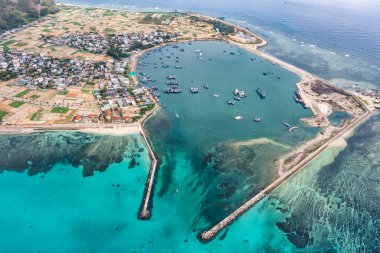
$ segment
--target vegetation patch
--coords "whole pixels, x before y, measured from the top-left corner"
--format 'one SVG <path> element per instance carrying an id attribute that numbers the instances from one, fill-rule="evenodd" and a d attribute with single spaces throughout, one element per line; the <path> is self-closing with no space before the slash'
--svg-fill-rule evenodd
<path id="1" fill-rule="evenodd" d="M 42 29 L 42 32 L 49 33 L 52 31 L 50 28 L 46 28 Z"/>
<path id="2" fill-rule="evenodd" d="M 5 117 L 8 113 L 4 111 L 0 110 L 0 117 Z"/>
<path id="3" fill-rule="evenodd" d="M 67 95 L 68 93 L 68 91 L 66 90 L 59 90 L 58 92 L 57 90 L 57 95 Z"/>
<path id="4" fill-rule="evenodd" d="M 31 121 L 39 121 L 41 119 L 42 115 L 43 109 L 40 109 L 40 110 L 32 114 L 30 118 Z"/>
<path id="5" fill-rule="evenodd" d="M 228 25 L 216 20 L 208 20 L 207 23 L 211 24 L 215 30 L 217 30 L 224 35 L 235 33 L 235 28 L 229 25 Z"/>
<path id="6" fill-rule="evenodd" d="M 25 42 L 17 42 L 17 43 L 13 45 L 16 47 L 23 47 L 29 44 Z"/>
<path id="7" fill-rule="evenodd" d="M 83 11 L 87 12 L 91 12 L 96 11 L 96 8 L 95 8 L 87 7 L 89 8 L 85 8 Z"/>
<path id="8" fill-rule="evenodd" d="M 6 52 L 10 51 L 9 50 L 9 47 L 8 46 L 16 42 L 15 40 L 8 40 L 8 41 L 1 43 L 0 46 L 4 47 L 3 48 L 3 51 Z"/>
<path id="9" fill-rule="evenodd" d="M 129 58 L 130 56 L 130 54 L 128 53 L 123 53 L 119 48 L 113 47 L 108 50 L 107 51 L 107 55 L 111 57 L 112 57 L 117 60 L 121 60 L 123 58 Z"/>
<path id="10" fill-rule="evenodd" d="M 263 42 L 260 38 L 256 37 L 255 36 L 256 39 L 254 43 L 252 44 L 261 44 Z"/>
<path id="11" fill-rule="evenodd" d="M 31 99 L 36 99 L 40 97 L 39 95 L 33 95 L 32 94 Z"/>
<path id="12" fill-rule="evenodd" d="M 85 93 L 90 93 L 88 94 L 92 93 L 93 87 L 95 83 L 91 82 L 87 82 L 85 86 L 80 90 Z M 89 83 L 94 83 L 92 84 L 87 84 Z"/>
<path id="13" fill-rule="evenodd" d="M 70 54 L 72 55 L 76 55 L 74 54 L 85 52 L 81 49 L 79 49 L 77 50 L 72 53 Z"/>
<path id="14" fill-rule="evenodd" d="M 18 98 L 22 97 L 30 92 L 30 90 L 28 89 L 25 90 L 15 95 L 15 97 L 19 97 Z"/>
<path id="15" fill-rule="evenodd" d="M 78 22 L 74 21 L 74 22 L 71 23 L 78 26 L 82 26 L 82 24 Z"/>
<path id="16" fill-rule="evenodd" d="M 5 71 L 0 71 L 0 81 L 7 81 L 13 79 L 17 77 L 17 73 L 7 70 Z"/>
<path id="17" fill-rule="evenodd" d="M 24 103 L 25 105 L 25 102 L 19 101 L 14 101 L 8 105 L 14 108 L 17 108 L 23 105 Z"/>
<path id="18" fill-rule="evenodd" d="M 57 113 L 66 114 L 69 110 L 69 108 L 65 107 L 53 107 L 51 111 L 53 113 Z"/>
<path id="19" fill-rule="evenodd" d="M 115 11 L 112 11 L 108 10 L 104 12 L 103 15 L 104 16 L 114 16 L 115 15 Z"/>
<path id="20" fill-rule="evenodd" d="M 106 28 L 102 31 L 104 31 L 104 33 L 109 34 L 114 34 L 116 31 L 114 29 L 110 28 Z"/>
<path id="21" fill-rule="evenodd" d="M 174 20 L 175 18 L 175 17 L 169 14 L 165 14 L 151 13 L 152 14 L 147 14 L 140 22 L 140 23 L 145 24 L 154 24 L 159 25 L 163 23 L 161 22 L 170 22 Z"/>
<path id="22" fill-rule="evenodd" d="M 37 46 L 37 47 L 41 49 L 45 47 L 44 46 L 48 43 L 44 43 Z"/>
<path id="23" fill-rule="evenodd" d="M 54 0 L 47 0 L 41 1 L 41 8 L 38 12 L 38 6 L 36 1 L 27 0 L 23 0 L 11 1 L 0 0 L 0 34 L 8 30 L 22 26 L 31 22 L 39 19 L 39 13 L 41 16 L 45 16 L 48 14 L 56 14 L 59 10 L 55 5 Z"/>

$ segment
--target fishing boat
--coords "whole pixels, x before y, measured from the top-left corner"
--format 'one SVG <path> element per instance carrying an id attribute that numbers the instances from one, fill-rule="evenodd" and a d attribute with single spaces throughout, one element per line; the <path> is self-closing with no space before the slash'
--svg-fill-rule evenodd
<path id="1" fill-rule="evenodd" d="M 241 116 L 235 116 L 234 119 L 237 120 L 242 120 L 244 118 Z"/>
<path id="2" fill-rule="evenodd" d="M 198 88 L 192 87 L 190 89 L 191 93 L 195 94 L 199 92 Z"/>
<path id="3" fill-rule="evenodd" d="M 232 100 L 228 100 L 227 103 L 229 105 L 235 105 L 236 101 Z"/>
<path id="4" fill-rule="evenodd" d="M 219 95 L 217 94 L 213 94 L 214 97 L 219 97 Z"/>
<path id="5" fill-rule="evenodd" d="M 285 123 L 284 121 L 284 125 L 289 128 L 290 127 L 292 126 L 288 123 L 286 121 Z"/>
<path id="6" fill-rule="evenodd" d="M 209 88 L 208 84 L 205 84 L 204 87 L 205 89 L 209 89 Z"/>
<path id="7" fill-rule="evenodd" d="M 258 88 L 257 89 L 257 93 L 258 93 L 260 97 L 264 99 L 266 97 L 265 93 L 262 89 Z"/>
<path id="8" fill-rule="evenodd" d="M 177 78 L 174 76 L 167 76 L 168 81 L 169 80 L 173 80 Z"/>
<path id="9" fill-rule="evenodd" d="M 261 118 L 257 117 L 258 118 L 254 118 L 254 121 L 257 122 L 261 122 Z"/>
<path id="10" fill-rule="evenodd" d="M 243 98 L 247 97 L 247 93 L 246 95 L 245 91 L 237 89 L 235 89 L 234 94 L 234 95 L 240 97 L 238 98 Z"/>
<path id="11" fill-rule="evenodd" d="M 234 97 L 234 100 L 239 101 L 241 100 L 240 97 Z"/>
<path id="12" fill-rule="evenodd" d="M 195 53 L 201 53 L 203 51 L 199 49 L 197 49 L 196 51 L 195 49 Z"/>
<path id="13" fill-rule="evenodd" d="M 162 68 L 169 68 L 169 65 L 164 64 L 163 66 L 162 64 Z"/>
<path id="14" fill-rule="evenodd" d="M 290 127 L 288 130 L 290 133 L 294 130 L 300 128 L 297 126 L 292 126 L 294 127 Z"/>
<path id="15" fill-rule="evenodd" d="M 300 99 L 295 95 L 296 96 L 293 96 L 294 99 L 296 103 L 300 103 L 304 102 Z"/>
<path id="16" fill-rule="evenodd" d="M 178 65 L 176 65 L 175 68 L 178 69 L 182 69 L 182 67 Z"/>
<path id="17" fill-rule="evenodd" d="M 177 88 L 170 88 L 166 89 L 162 92 L 169 94 L 174 94 L 181 93 L 181 90 Z"/>
<path id="18" fill-rule="evenodd" d="M 251 61 L 255 61 L 255 58 L 253 57 L 252 56 Z"/>
<path id="19" fill-rule="evenodd" d="M 179 85 L 179 82 L 175 80 L 169 80 L 165 83 L 168 85 Z"/>
<path id="20" fill-rule="evenodd" d="M 179 50 L 182 52 L 184 52 L 184 49 L 182 48 Z"/>

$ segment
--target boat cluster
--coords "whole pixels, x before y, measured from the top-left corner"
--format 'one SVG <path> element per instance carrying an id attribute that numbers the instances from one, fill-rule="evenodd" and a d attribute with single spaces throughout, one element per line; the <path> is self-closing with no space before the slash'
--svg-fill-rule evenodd
<path id="1" fill-rule="evenodd" d="M 164 93 L 171 94 L 177 94 L 182 92 L 181 89 L 178 88 L 179 82 L 177 81 L 175 76 L 171 75 L 169 75 L 168 77 L 167 75 L 167 80 L 166 84 L 172 87 L 170 88 L 164 89 Z"/>
<path id="2" fill-rule="evenodd" d="M 232 99 L 228 100 L 227 101 L 227 105 L 235 105 L 236 103 L 236 101 L 240 101 L 242 98 L 246 98 L 247 96 L 246 92 L 243 90 L 235 89 L 234 92 L 234 97 Z"/>

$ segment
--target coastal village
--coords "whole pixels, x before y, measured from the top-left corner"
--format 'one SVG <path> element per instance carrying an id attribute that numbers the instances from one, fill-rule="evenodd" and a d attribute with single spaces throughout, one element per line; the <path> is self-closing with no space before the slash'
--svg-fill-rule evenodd
<path id="1" fill-rule="evenodd" d="M 27 125 L 97 123 L 129 123 L 141 120 L 157 105 L 158 99 L 153 90 L 143 85 L 148 81 L 143 78 L 139 82 L 135 72 L 138 58 L 144 50 L 169 43 L 200 39 L 205 40 L 221 39 L 227 35 L 231 38 L 242 43 L 263 43 L 260 39 L 248 35 L 219 21 L 196 15 L 176 12 L 172 13 L 132 13 L 120 11 L 63 6 L 57 14 L 50 15 L 32 23 L 1 34 L 0 51 L 0 110 L 1 124 L 6 125 L 23 124 Z"/>
<path id="2" fill-rule="evenodd" d="M 322 151 L 333 141 L 358 125 L 370 115 L 369 107 L 375 107 L 375 102 L 337 88 L 313 76 L 308 73 L 258 50 L 267 43 L 246 29 L 239 28 L 220 19 L 216 19 L 189 13 L 143 13 L 68 6 L 62 5 L 59 13 L 48 16 L 33 24 L 2 35 L 0 45 L 0 117 L 1 125 L 14 126 L 49 126 L 57 124 L 75 126 L 81 125 L 87 127 L 111 124 L 124 125 L 135 122 L 140 123 L 159 107 L 159 100 L 154 87 L 149 88 L 146 84 L 153 81 L 140 73 L 140 81 L 136 73 L 139 59 L 147 50 L 154 50 L 166 44 L 195 40 L 225 40 L 256 54 L 271 62 L 296 73 L 301 77 L 301 82 L 297 84 L 298 88 L 294 95 L 295 103 L 300 103 L 311 111 L 313 116 L 307 119 L 302 119 L 302 123 L 322 128 L 316 138 L 301 151 L 297 150 L 278 160 L 279 178 L 272 183 L 230 215 L 210 229 L 199 234 L 200 241 L 209 242 L 223 229 L 279 185 Z M 139 213 L 139 219 L 150 219 L 149 206 L 157 162 L 155 155 L 145 135 L 140 132 L 146 142 L 152 162 Z M 331 126 L 327 117 L 333 110 L 343 110 L 352 116 L 340 126 Z M 167 84 L 171 86 L 165 93 L 173 94 L 180 93 L 174 76 L 168 76 Z M 238 89 L 233 92 L 235 97 L 227 102 L 228 107 L 245 98 L 247 93 Z M 265 99 L 265 91 L 258 88 L 257 92 L 260 99 Z M 286 122 L 282 122 L 290 132 L 296 129 Z M 198 88 L 192 87 L 189 92 L 198 94 Z M 255 124 L 259 124 L 261 118 L 254 118 Z M 236 116 L 234 120 L 243 120 L 241 116 Z"/>

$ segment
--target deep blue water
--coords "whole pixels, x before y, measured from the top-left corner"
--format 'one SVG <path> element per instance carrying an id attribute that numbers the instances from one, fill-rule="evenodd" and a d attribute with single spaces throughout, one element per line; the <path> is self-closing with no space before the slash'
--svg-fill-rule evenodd
<path id="1" fill-rule="evenodd" d="M 199 155 L 196 146 L 191 156 L 179 150 L 185 143 L 178 142 L 167 151 L 164 142 L 156 144 L 159 152 L 165 149 L 165 156 L 155 186 L 153 217 L 149 222 L 137 221 L 136 216 L 149 161 L 139 137 L 117 138 L 96 138 L 87 135 L 63 134 L 59 137 L 54 134 L 0 138 L 3 150 L 0 162 L 1 200 L 5 207 L 1 209 L 0 231 L 3 239 L 0 243 L 1 252 L 112 252 L 116 251 L 125 252 L 379 252 L 380 216 L 378 209 L 380 202 L 379 182 L 380 178 L 379 159 L 380 135 L 379 116 L 375 116 L 351 137 L 345 150 L 334 148 L 328 150 L 301 172 L 282 185 L 230 227 L 224 240 L 217 239 L 206 245 L 200 243 L 195 239 L 196 233 L 209 224 L 208 219 L 214 214 L 208 211 L 203 202 L 210 190 L 205 188 L 205 180 L 210 180 L 210 175 L 201 166 L 196 174 L 190 157 Z M 350 86 L 354 83 L 364 86 L 380 86 L 380 2 L 371 0 L 357 2 L 349 1 L 263 1 L 176 1 L 116 1 L 110 2 L 96 1 L 64 1 L 68 3 L 95 5 L 106 7 L 138 9 L 188 10 L 216 16 L 222 16 L 240 25 L 249 27 L 271 42 L 263 50 L 343 86 Z M 159 124 L 164 129 L 171 126 L 165 115 L 158 115 L 149 124 Z M 235 166 L 245 165 L 246 157 L 255 154 L 256 150 L 245 149 Z M 218 146 L 210 155 L 229 151 L 228 146 Z M 276 150 L 260 146 L 258 154 L 268 154 Z M 154 134 L 158 139 L 167 138 L 166 131 L 157 130 Z M 231 152 L 225 157 L 216 158 L 233 162 L 235 153 Z M 232 183 L 241 184 L 241 175 L 235 177 L 231 174 Z M 134 156 L 138 164 L 132 169 L 128 169 Z M 225 209 L 222 202 L 214 208 Z M 81 176 L 96 172 L 94 177 Z"/>
<path id="2" fill-rule="evenodd" d="M 301 1 L 292 1 L 264 0 L 248 1 L 210 0 L 198 2 L 182 0 L 171 1 L 149 0 L 145 1 L 129 0 L 120 0 L 109 2 L 98 0 L 64 0 L 59 2 L 115 8 L 150 10 L 179 10 L 194 11 L 209 15 L 225 18 L 242 26 L 248 27 L 270 41 L 269 45 L 263 50 L 278 57 L 323 77 L 327 79 L 344 79 L 335 82 L 341 85 L 351 86 L 353 82 L 364 82 L 380 86 L 380 14 L 380 2 L 375 0 L 359 1 L 342 0 L 336 1 L 319 1 L 315 0 Z"/>

